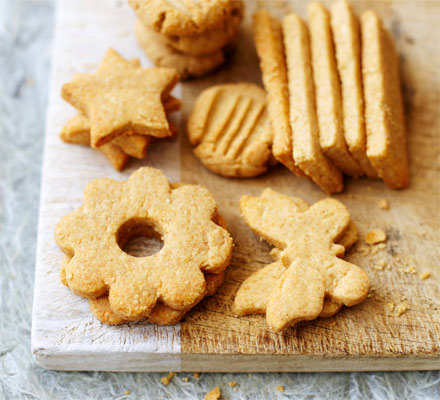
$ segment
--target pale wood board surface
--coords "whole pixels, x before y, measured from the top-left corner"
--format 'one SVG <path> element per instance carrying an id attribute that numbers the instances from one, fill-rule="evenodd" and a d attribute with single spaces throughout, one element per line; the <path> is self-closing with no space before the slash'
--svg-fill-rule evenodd
<path id="1" fill-rule="evenodd" d="M 226 66 L 208 77 L 183 83 L 181 87 L 183 103 L 181 126 L 180 169 L 177 163 L 180 155 L 175 143 L 165 143 L 155 155 L 153 148 L 147 160 L 134 166 L 121 175 L 113 172 L 100 155 L 85 149 L 63 144 L 57 139 L 57 132 L 71 111 L 58 97 L 59 87 L 75 70 L 84 70 L 84 62 L 96 63 L 108 46 L 113 46 L 126 57 L 141 56 L 131 32 L 133 16 L 125 7 L 114 9 L 116 2 L 63 1 L 60 8 L 72 7 L 77 10 L 86 3 L 90 6 L 82 9 L 81 18 L 86 27 L 98 16 L 105 32 L 89 40 L 89 52 L 72 51 L 87 35 L 70 42 L 58 20 L 57 36 L 66 39 L 55 44 L 54 65 L 48 123 L 40 220 L 33 336 L 34 355 L 38 362 L 50 368 L 65 369 L 247 371 L 306 371 L 440 369 L 440 261 L 439 83 L 440 58 L 439 45 L 439 4 L 435 1 L 355 1 L 354 6 L 357 13 L 370 7 L 378 12 L 392 32 L 400 53 L 406 105 L 411 174 L 411 186 L 403 191 L 392 191 L 379 181 L 346 179 L 344 193 L 335 196 L 347 206 L 360 231 L 361 239 L 346 258 L 364 268 L 370 278 L 374 290 L 371 297 L 356 307 L 344 309 L 334 317 L 300 324 L 280 335 L 269 332 L 263 316 L 235 317 L 231 310 L 234 295 L 242 281 L 254 271 L 271 261 L 270 247 L 253 234 L 240 217 L 238 203 L 242 194 L 258 195 L 267 185 L 284 193 L 302 197 L 311 203 L 326 197 L 315 185 L 278 166 L 259 178 L 244 180 L 224 179 L 207 171 L 193 155 L 185 136 L 185 122 L 198 92 L 215 83 L 241 81 L 261 82 L 257 59 L 250 31 L 250 14 L 259 6 L 267 6 L 279 17 L 290 7 L 304 17 L 307 1 L 247 2 L 247 14 L 236 52 Z M 232 264 L 227 271 L 225 282 L 216 295 L 204 301 L 186 316 L 180 325 L 168 328 L 157 328 L 147 324 L 106 327 L 93 320 L 88 311 L 86 302 L 73 295 L 59 283 L 59 263 L 61 256 L 53 241 L 53 228 L 60 217 L 80 204 L 83 186 L 97 176 L 109 176 L 123 179 L 140 164 L 164 168 L 171 180 L 203 184 L 214 194 L 235 242 Z M 381 227 L 388 235 L 387 247 L 375 255 L 364 255 L 361 251 L 365 231 Z M 398 318 L 388 307 L 390 302 L 408 304 L 409 310 Z M 380 210 L 377 204 L 383 198 L 390 202 L 390 211 Z M 383 259 L 392 269 L 378 270 L 374 268 Z M 432 275 L 426 280 L 420 280 L 420 274 L 427 271 Z M 124 36 L 116 35 L 126 29 L 130 32 Z M 404 272 L 414 266 L 415 274 Z"/>

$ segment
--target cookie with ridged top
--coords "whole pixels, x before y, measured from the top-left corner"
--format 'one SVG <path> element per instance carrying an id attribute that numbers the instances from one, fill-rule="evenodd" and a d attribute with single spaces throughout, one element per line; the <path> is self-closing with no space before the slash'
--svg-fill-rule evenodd
<path id="1" fill-rule="evenodd" d="M 197 99 L 190 117 L 189 117 L 187 130 L 190 143 L 195 146 L 194 153 L 209 170 L 221 175 L 231 177 L 250 177 L 258 175 L 266 171 L 271 161 L 272 134 L 266 110 L 266 93 L 261 87 L 247 83 L 237 83 L 235 84 L 224 84 L 211 87 L 202 92 Z"/>

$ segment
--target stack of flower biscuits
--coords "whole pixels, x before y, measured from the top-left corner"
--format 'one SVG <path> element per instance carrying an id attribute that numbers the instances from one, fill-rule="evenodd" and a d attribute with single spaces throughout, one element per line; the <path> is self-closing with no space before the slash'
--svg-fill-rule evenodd
<path id="1" fill-rule="evenodd" d="M 264 84 L 267 92 L 269 118 L 274 134 L 272 150 L 275 158 L 297 174 L 307 176 L 328 193 L 340 192 L 343 188 L 343 174 L 355 177 L 363 175 L 372 178 L 380 177 L 392 188 L 402 188 L 408 186 L 408 171 L 403 109 L 398 66 L 398 57 L 390 37 L 384 29 L 380 20 L 373 11 L 364 12 L 361 19 L 361 30 L 348 2 L 341 0 L 332 6 L 330 14 L 319 1 L 308 5 L 309 27 L 294 13 L 284 17 L 282 23 L 268 14 L 264 9 L 254 15 L 253 31 Z"/>
<path id="2" fill-rule="evenodd" d="M 141 47 L 152 61 L 159 67 L 175 67 L 182 79 L 205 75 L 225 62 L 227 54 L 238 35 L 241 21 L 243 17 L 243 0 L 220 0 L 202 1 L 190 0 L 182 2 L 175 2 L 163 0 L 128 0 L 138 16 L 135 26 L 135 33 Z"/>
<path id="3" fill-rule="evenodd" d="M 163 138 L 172 136 L 176 131 L 175 127 L 167 121 L 167 113 L 180 109 L 180 101 L 172 96 L 170 92 L 179 80 L 175 69 L 167 68 L 141 68 L 138 58 L 130 61 L 124 59 L 115 50 L 109 49 L 95 74 L 76 74 L 71 82 L 64 85 L 62 89 L 62 97 L 78 110 L 78 114 L 66 123 L 60 134 L 62 140 L 70 143 L 86 145 L 96 148 L 105 155 L 116 170 L 122 170 L 131 158 L 144 158 L 152 137 Z"/>
<path id="4" fill-rule="evenodd" d="M 134 172 L 127 181 L 120 182 L 109 179 L 98 179 L 91 182 L 85 187 L 83 205 L 60 220 L 57 225 L 55 235 L 56 242 L 65 254 L 61 270 L 61 281 L 77 295 L 88 298 L 92 314 L 101 321 L 108 324 L 117 324 L 145 319 L 157 324 L 174 324 L 205 297 L 214 294 L 223 282 L 225 270 L 230 262 L 233 243 L 222 217 L 218 214 L 216 201 L 208 190 L 197 185 L 171 184 L 161 170 L 144 167 Z M 125 244 L 132 238 L 139 236 L 154 237 L 163 240 L 163 247 L 155 254 L 137 257 L 124 252 Z"/>

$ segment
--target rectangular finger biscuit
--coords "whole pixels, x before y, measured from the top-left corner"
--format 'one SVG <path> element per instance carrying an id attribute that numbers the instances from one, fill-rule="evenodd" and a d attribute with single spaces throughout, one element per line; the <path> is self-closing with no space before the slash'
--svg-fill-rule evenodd
<path id="1" fill-rule="evenodd" d="M 345 174 L 356 177 L 363 175 L 363 171 L 348 151 L 344 135 L 341 96 L 339 78 L 337 70 L 329 14 L 325 7 L 319 2 L 313 2 L 308 5 L 308 14 L 312 54 L 313 74 L 315 86 L 316 104 L 318 118 L 320 145 L 325 155 Z"/>
<path id="2" fill-rule="evenodd" d="M 362 65 L 364 89 L 366 129 L 367 135 L 367 155 L 369 159 L 381 178 L 392 188 L 403 188 L 408 186 L 409 179 L 404 120 L 404 115 L 399 73 L 398 56 L 390 36 L 384 28 L 380 19 L 373 11 L 367 11 L 361 15 L 362 47 Z"/>
<path id="3" fill-rule="evenodd" d="M 359 23 L 351 8 L 350 4 L 345 0 L 341 0 L 331 6 L 331 24 L 336 52 L 337 65 L 341 83 L 344 131 L 346 143 L 351 154 L 358 163 L 366 175 L 371 178 L 378 178 L 378 174 L 372 166 L 366 155 L 366 143 L 364 117 L 363 92 L 362 85 L 360 40 Z"/>
<path id="4" fill-rule="evenodd" d="M 295 163 L 293 153 L 292 132 L 289 120 L 289 99 L 287 77 L 287 72 L 284 53 L 284 48 L 281 26 L 278 20 L 272 18 L 266 10 L 261 10 L 254 14 L 253 21 L 253 32 L 255 44 L 259 59 L 263 82 L 267 93 L 268 111 L 270 122 L 274 136 L 273 140 L 272 151 L 275 158 L 296 174 L 303 176 L 304 174 Z"/>
<path id="5" fill-rule="evenodd" d="M 287 64 L 290 108 L 290 118 L 293 135 L 294 146 L 293 150 L 295 162 L 307 175 L 325 191 L 329 193 L 340 192 L 343 187 L 342 174 L 322 152 L 319 142 L 319 132 L 315 106 L 314 90 L 308 29 L 302 20 L 296 14 L 290 14 L 282 20 Z"/>

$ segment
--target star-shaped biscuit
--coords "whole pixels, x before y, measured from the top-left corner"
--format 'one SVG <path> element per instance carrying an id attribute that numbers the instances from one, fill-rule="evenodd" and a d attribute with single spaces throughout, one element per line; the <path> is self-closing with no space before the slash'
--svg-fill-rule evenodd
<path id="1" fill-rule="evenodd" d="M 91 126 L 91 145 L 96 148 L 129 131 L 135 134 L 159 137 L 167 137 L 172 135 L 162 101 L 169 93 L 178 81 L 178 76 L 176 70 L 171 68 L 143 68 L 123 58 L 114 49 L 109 49 L 95 74 L 76 74 L 71 82 L 64 85 L 62 89 L 62 97 L 85 115 L 89 117 Z"/>

